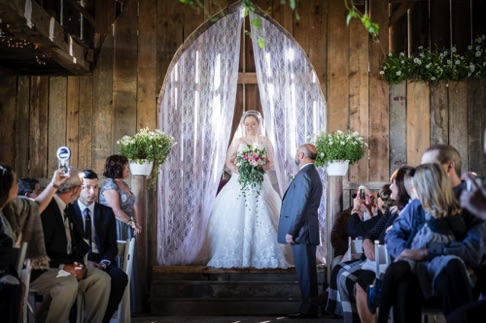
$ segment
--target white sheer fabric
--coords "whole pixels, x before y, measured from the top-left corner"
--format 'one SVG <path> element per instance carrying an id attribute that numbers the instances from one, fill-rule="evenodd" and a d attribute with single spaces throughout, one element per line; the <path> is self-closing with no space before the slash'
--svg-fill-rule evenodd
<path id="1" fill-rule="evenodd" d="M 238 60 L 242 26 L 241 5 L 235 5 L 216 23 L 209 22 L 196 31 L 176 54 L 174 60 L 169 67 L 159 98 L 159 128 L 176 138 L 177 144 L 161 170 L 158 180 L 157 218 L 157 264 L 162 265 L 174 265 L 195 264 L 206 233 L 209 218 L 223 168 L 233 119 L 237 85 Z M 254 48 L 260 94 L 262 101 L 265 131 L 274 146 L 277 188 L 281 197 L 287 188 L 291 178 L 298 170 L 293 160 L 297 145 L 309 141 L 309 136 L 320 130 L 325 130 L 326 105 L 315 73 L 304 52 L 287 33 L 260 15 L 263 23 L 260 29 L 252 32 L 262 35 L 267 43 L 264 49 L 259 48 L 254 37 Z M 324 192 L 320 209 L 321 234 L 325 232 L 325 196 Z M 322 262 L 325 256 L 325 243 L 318 248 L 318 261 Z M 326 178 L 323 170 L 319 170 L 324 186 Z"/>
<path id="2" fill-rule="evenodd" d="M 193 264 L 202 242 L 212 204 L 215 197 L 225 160 L 226 150 L 228 146 L 236 96 L 242 16 L 239 10 L 226 13 L 224 18 L 217 21 L 208 28 L 204 25 L 186 41 L 169 68 L 159 99 L 159 125 L 161 129 L 174 137 L 177 143 L 166 162 L 162 167 L 158 180 L 158 198 L 157 259 L 159 265 L 172 265 Z"/>
<path id="3" fill-rule="evenodd" d="M 261 98 L 266 132 L 270 139 L 275 144 L 275 167 L 281 195 L 286 191 L 292 177 L 299 170 L 294 162 L 295 149 L 302 143 L 309 142 L 309 137 L 320 130 L 326 130 L 326 103 L 316 74 L 305 53 L 295 40 L 282 28 L 275 23 L 260 15 L 250 13 L 250 20 L 260 18 L 262 22 L 261 26 L 257 30 L 252 24 L 252 34 L 262 36 L 265 40 L 265 45 L 263 49 L 258 46 L 258 37 L 253 37 L 253 46 L 257 71 L 258 84 Z M 326 194 L 324 190 L 319 211 L 321 238 L 322 243 L 317 250 L 318 261 L 322 263 L 327 253 L 325 240 L 327 240 L 325 227 L 326 213 Z M 326 176 L 323 169 L 318 169 L 325 189 Z"/>

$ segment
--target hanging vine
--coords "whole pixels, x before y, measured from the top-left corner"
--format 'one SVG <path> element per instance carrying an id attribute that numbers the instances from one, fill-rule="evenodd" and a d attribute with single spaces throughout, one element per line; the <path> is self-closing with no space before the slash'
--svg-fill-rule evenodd
<path id="1" fill-rule="evenodd" d="M 379 25 L 371 20 L 367 13 L 361 13 L 355 6 L 353 0 L 344 0 L 345 6 L 348 12 L 346 20 L 347 27 L 349 26 L 351 19 L 359 19 L 368 33 L 372 36 L 375 41 L 379 41 L 378 37 L 379 29 L 380 29 Z M 203 10 L 206 16 L 210 17 L 210 15 L 205 8 L 203 0 L 177 0 L 181 3 L 190 5 L 199 10 Z M 252 0 L 243 0 L 242 5 L 244 9 L 245 18 L 250 12 L 255 12 L 256 7 Z M 296 0 L 289 0 L 288 3 L 294 14 L 296 20 L 300 20 L 300 17 L 296 8 Z M 255 29 L 259 29 L 262 23 L 260 18 L 255 18 L 250 22 Z M 260 48 L 264 48 L 265 44 L 265 40 L 262 36 L 258 35 L 258 44 Z M 218 0 L 212 0 L 212 3 L 218 6 L 222 10 Z M 285 5 L 288 2 L 285 0 L 280 0 L 281 4 Z M 250 31 L 246 31 L 246 33 L 249 37 L 253 36 Z M 270 8 L 264 14 L 268 15 Z"/>

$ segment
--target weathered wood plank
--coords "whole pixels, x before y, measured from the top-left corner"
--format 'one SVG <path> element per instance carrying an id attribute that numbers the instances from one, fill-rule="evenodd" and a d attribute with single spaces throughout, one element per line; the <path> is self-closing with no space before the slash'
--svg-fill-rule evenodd
<path id="1" fill-rule="evenodd" d="M 459 53 L 463 53 L 471 43 L 471 15 L 470 17 L 471 7 L 470 9 L 471 2 L 462 0 L 451 0 L 451 12 L 452 14 L 450 31 L 451 29 L 451 42 L 457 49 Z M 479 14 L 484 15 L 485 11 Z"/>
<path id="2" fill-rule="evenodd" d="M 57 150 L 61 146 L 68 146 L 71 150 L 73 146 L 66 142 L 67 134 L 67 77 L 51 77 L 49 80 L 49 113 L 48 138 L 49 142 L 47 159 L 48 161 L 48 172 L 51 173 L 58 168 Z M 76 162 L 71 155 L 70 165 L 76 167 Z"/>
<path id="3" fill-rule="evenodd" d="M 467 92 L 468 94 L 468 104 L 467 102 L 468 110 L 468 140 L 469 162 L 469 171 L 473 171 L 481 174 L 482 167 L 481 163 L 484 155 L 482 141 L 482 136 L 484 129 L 483 119 L 484 109 L 484 103 L 486 99 L 486 95 L 483 93 L 485 89 L 484 85 L 485 83 L 481 80 L 473 79 L 469 79 Z"/>
<path id="4" fill-rule="evenodd" d="M 310 27 L 311 29 L 310 23 L 312 18 L 313 12 L 311 9 L 311 4 L 306 1 L 305 5 L 301 1 L 297 2 L 298 10 L 300 18 L 299 20 L 293 18 L 293 35 L 294 39 L 298 42 L 300 46 L 306 54 L 310 52 L 309 51 L 311 41 L 309 33 Z M 287 2 L 286 4 L 288 7 L 289 5 Z"/>
<path id="5" fill-rule="evenodd" d="M 387 181 L 389 177 L 387 171 L 389 167 L 389 84 L 382 80 L 380 74 L 381 66 L 386 56 L 385 50 L 388 48 L 389 41 L 388 34 L 388 28 L 384 27 L 389 25 L 388 3 L 384 1 L 371 1 L 369 9 L 370 18 L 381 26 L 378 37 L 380 42 L 371 41 L 370 46 L 370 52 L 369 57 L 370 65 L 370 82 L 369 86 L 370 94 L 369 102 L 372 107 L 370 110 L 370 128 L 369 155 L 373 158 L 370 162 L 369 177 L 369 181 Z"/>
<path id="6" fill-rule="evenodd" d="M 201 10 L 194 10 L 191 6 L 183 5 L 179 3 L 180 8 L 175 12 L 181 11 L 183 19 L 183 29 L 182 27 L 184 41 L 202 24 L 207 20 L 211 18 L 211 16 L 216 14 L 220 11 L 225 8 L 225 4 L 223 3 L 220 5 L 209 4 L 210 0 L 205 0 L 205 6 L 210 6 L 209 11 L 206 12 L 206 14 Z"/>
<path id="7" fill-rule="evenodd" d="M 116 32 L 114 38 L 114 53 L 113 76 L 114 117 L 113 140 L 114 147 L 116 147 L 116 141 L 124 135 L 133 135 L 136 131 L 136 124 L 137 64 L 137 10 L 138 3 L 132 1 L 127 4 L 124 10 L 115 23 Z"/>
<path id="8" fill-rule="evenodd" d="M 360 21 L 354 19 L 349 26 L 349 98 L 350 119 L 349 124 L 350 130 L 359 132 L 367 144 L 370 133 L 369 130 L 369 113 L 370 115 L 369 100 L 368 55 L 368 34 Z M 369 178 L 369 164 L 374 160 L 370 161 L 369 150 L 366 148 L 364 157 L 355 165 L 350 167 L 348 174 L 349 181 L 367 181 Z"/>
<path id="9" fill-rule="evenodd" d="M 157 61 L 156 70 L 158 71 L 156 89 L 160 91 L 165 77 L 167 77 L 167 70 L 173 57 L 177 50 L 182 44 L 184 40 L 184 32 L 183 15 L 181 7 L 181 4 L 175 1 L 157 1 L 157 33 L 158 37 L 157 42 Z"/>
<path id="10" fill-rule="evenodd" d="M 307 54 L 315 70 L 324 98 L 327 98 L 326 83 L 327 67 L 326 63 L 327 59 L 327 50 L 326 46 L 328 37 L 328 9 L 327 2 L 322 0 L 310 0 L 308 5 L 312 7 L 312 13 L 308 21 L 307 28 L 309 35 L 310 42 Z"/>
<path id="11" fill-rule="evenodd" d="M 156 60 L 156 50 L 157 38 L 154 32 L 156 25 L 156 16 L 152 13 L 157 4 L 157 0 L 148 0 L 139 3 L 139 18 L 138 57 L 137 110 L 137 129 L 148 127 L 153 130 L 156 126 L 156 104 L 157 98 L 156 77 L 157 72 L 154 68 L 154 63 Z"/>
<path id="12" fill-rule="evenodd" d="M 66 142 L 68 146 L 71 150 L 71 165 L 75 167 L 80 168 L 84 167 L 84 165 L 80 165 L 79 160 L 79 153 L 80 149 L 79 144 L 79 120 L 80 90 L 79 77 L 67 77 L 67 109 L 66 132 Z"/>
<path id="13" fill-rule="evenodd" d="M 407 85 L 407 164 L 411 166 L 415 166 L 420 164 L 423 151 L 430 146 L 430 93 L 429 84 L 422 82 L 408 82 Z"/>
<path id="14" fill-rule="evenodd" d="M 242 72 L 238 73 L 238 78 L 237 83 L 240 84 L 257 84 L 257 76 L 256 72 L 247 72 L 245 73 Z"/>
<path id="15" fill-rule="evenodd" d="M 113 35 L 108 35 L 104 42 L 98 57 L 97 67 L 95 70 L 93 78 L 93 133 L 96 134 L 92 139 L 93 148 L 92 149 L 92 159 L 94 171 L 101 175 L 103 171 L 106 158 L 113 153 L 113 135 L 112 131 L 113 125 L 113 42 Z"/>
<path id="16" fill-rule="evenodd" d="M 47 177 L 47 160 L 49 160 L 48 145 L 48 127 L 49 105 L 49 78 L 46 76 L 33 76 L 31 80 L 30 111 L 30 122 L 29 159 L 29 177 Z M 51 157 L 55 158 L 55 155 Z"/>
<path id="17" fill-rule="evenodd" d="M 29 172 L 28 166 L 29 154 L 29 129 L 30 119 L 29 108 L 30 86 L 30 77 L 23 76 L 18 78 L 16 95 L 17 93 L 17 113 L 16 128 L 17 132 L 16 139 L 16 156 L 15 169 L 19 178 L 26 177 Z"/>
<path id="18" fill-rule="evenodd" d="M 118 151 L 118 147 L 115 142 L 125 135 L 133 135 L 136 131 L 135 125 L 136 119 L 136 95 L 132 92 L 114 92 L 113 95 L 114 117 L 114 130 L 113 147 L 116 152 Z"/>
<path id="19" fill-rule="evenodd" d="M 244 91 L 243 89 L 245 85 L 241 84 L 238 84 L 237 87 L 235 104 L 234 115 L 232 125 L 232 129 L 230 133 L 229 145 L 230 145 L 233 139 L 236 130 L 239 124 L 240 119 L 243 113 L 244 99 Z"/>
<path id="20" fill-rule="evenodd" d="M 328 39 L 328 66 L 327 85 L 328 89 L 327 106 L 327 130 L 333 132 L 336 130 L 348 130 L 349 109 L 348 111 L 349 86 L 348 43 L 348 30 L 345 23 L 346 9 L 343 1 L 329 1 L 329 30 L 333 30 Z"/>
<path id="21" fill-rule="evenodd" d="M 407 88 L 406 83 L 404 80 L 403 82 L 396 84 L 390 86 L 390 145 L 390 163 L 389 174 L 393 174 L 393 172 L 401 166 L 407 164 L 407 141 L 406 130 L 407 122 L 406 118 L 407 108 L 407 92 L 406 94 Z"/>
<path id="22" fill-rule="evenodd" d="M 277 0 L 273 1 L 272 9 L 272 13 L 273 13 L 272 17 L 286 30 L 291 34 L 293 35 L 293 28 L 294 14 L 291 9 L 288 2 L 284 3 L 284 4 L 280 2 L 282 1 Z M 299 6 L 299 8 L 301 7 L 303 6 Z"/>
<path id="23" fill-rule="evenodd" d="M 390 52 L 396 54 L 401 52 L 408 53 L 408 14 L 403 14 L 398 20 L 392 24 L 390 20 L 390 26 L 389 30 L 390 34 Z M 396 5 L 391 5 L 392 8 L 398 5 L 394 4 Z"/>
<path id="24" fill-rule="evenodd" d="M 225 1 L 216 1 L 206 0 L 202 2 L 204 3 L 205 20 L 210 18 L 225 8 Z"/>
<path id="25" fill-rule="evenodd" d="M 448 89 L 447 87 L 448 85 L 446 81 L 439 81 L 441 82 L 434 83 L 430 85 L 430 94 L 431 116 L 431 145 L 438 144 L 447 144 L 449 140 L 449 127 Z"/>
<path id="26" fill-rule="evenodd" d="M 417 2 L 410 10 L 409 32 L 409 36 L 410 48 L 411 54 L 417 54 L 420 46 L 427 48 L 429 47 L 429 36 L 428 29 L 429 31 L 428 14 L 428 3 L 424 2 Z"/>
<path id="27" fill-rule="evenodd" d="M 449 84 L 449 89 L 448 93 L 449 99 L 449 105 L 448 109 L 449 113 L 449 144 L 456 148 L 459 152 L 462 158 L 462 172 L 466 172 L 469 168 L 468 134 L 466 130 L 468 129 L 468 81 L 463 81 L 457 82 L 452 80 Z"/>
<path id="28" fill-rule="evenodd" d="M 92 133 L 93 119 L 93 77 L 89 76 L 83 76 L 79 78 L 79 132 L 78 136 L 79 148 L 78 164 L 81 169 L 93 169 L 92 156 L 92 139 L 96 134 Z"/>
<path id="29" fill-rule="evenodd" d="M 16 96 L 17 78 L 12 76 L 2 77 L 0 75 L 0 116 L 1 114 L 0 123 L 0 144 L 2 148 L 0 152 L 0 163 L 14 168 L 15 166 L 16 145 L 12 144 L 16 142 L 15 122 L 16 120 Z"/>
<path id="30" fill-rule="evenodd" d="M 432 49 L 439 48 L 450 48 L 450 43 L 451 35 L 449 25 L 451 11 L 450 13 L 449 1 L 437 0 L 430 0 L 429 4 L 430 8 L 429 16 L 430 18 L 430 41 Z"/>
<path id="31" fill-rule="evenodd" d="M 113 23 L 115 19 L 115 7 L 116 9 L 115 2 L 117 0 L 106 0 L 104 1 L 95 1 L 95 13 L 96 11 L 95 20 L 95 32 L 99 34 L 107 34 L 111 33 Z"/>

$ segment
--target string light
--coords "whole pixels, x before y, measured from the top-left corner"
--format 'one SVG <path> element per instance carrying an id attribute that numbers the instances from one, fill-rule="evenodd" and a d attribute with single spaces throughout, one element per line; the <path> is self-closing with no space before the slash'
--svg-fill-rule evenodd
<path id="1" fill-rule="evenodd" d="M 46 55 L 42 50 L 41 46 L 39 44 L 35 44 L 26 39 L 17 39 L 13 37 L 9 36 L 10 35 L 9 30 L 9 25 L 3 22 L 3 21 L 0 17 L 0 38 L 1 42 L 6 44 L 9 48 L 22 49 L 29 46 L 32 46 L 36 52 L 35 57 L 36 61 L 39 65 L 46 66 L 49 59 L 50 59 L 50 55 Z M 8 32 L 8 37 L 7 35 Z"/>

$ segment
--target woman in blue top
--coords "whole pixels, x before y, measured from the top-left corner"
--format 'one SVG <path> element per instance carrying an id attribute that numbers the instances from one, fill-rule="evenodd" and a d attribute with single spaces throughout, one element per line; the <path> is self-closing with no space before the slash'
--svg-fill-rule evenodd
<path id="1" fill-rule="evenodd" d="M 112 208 L 117 220 L 117 236 L 118 240 L 123 240 L 130 239 L 141 232 L 142 228 L 138 222 L 137 218 L 136 197 L 131 191 L 129 185 L 123 180 L 129 177 L 129 161 L 124 155 L 111 155 L 106 160 L 105 167 L 103 175 L 107 178 L 100 190 L 100 203 Z M 137 262 L 137 252 L 135 252 L 133 262 L 132 277 L 130 278 L 131 308 L 131 312 L 139 312 L 142 310 L 139 289 L 139 272 Z"/>
<path id="2" fill-rule="evenodd" d="M 461 214 L 461 210 L 457 201 L 453 195 L 451 184 L 444 170 L 440 165 L 428 163 L 418 166 L 413 177 L 413 186 L 425 213 L 422 221 L 417 221 L 408 240 L 409 248 L 416 249 L 429 248 L 433 243 L 448 244 L 462 239 L 466 232 L 466 226 Z M 433 288 L 435 279 L 452 259 L 461 259 L 453 255 L 442 255 L 429 260 L 416 261 L 412 258 L 407 258 L 406 250 L 395 259 L 409 265 L 403 265 L 404 274 L 409 270 L 418 277 L 423 294 L 426 299 L 431 297 L 434 293 Z M 394 294 L 396 284 L 392 281 L 391 277 L 399 277 L 389 275 L 385 277 L 386 283 L 384 283 L 381 296 L 378 322 L 387 322 Z"/>

